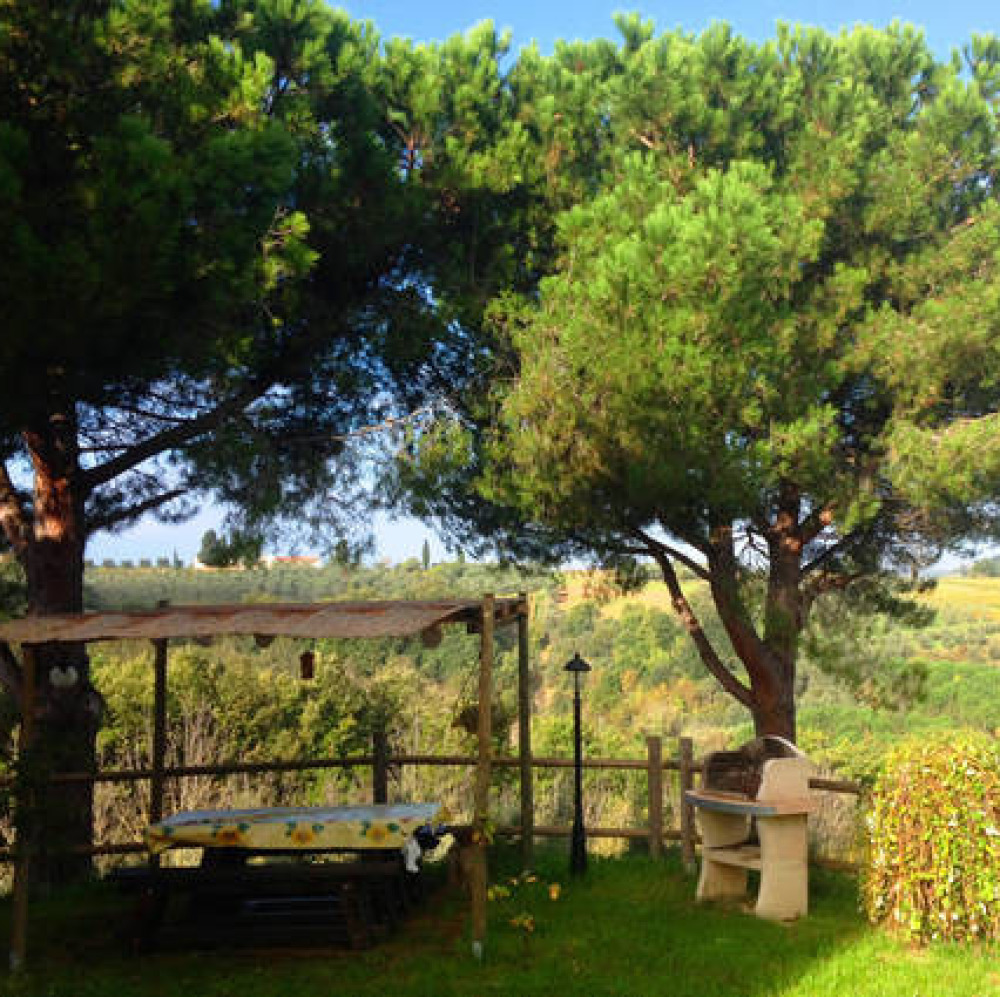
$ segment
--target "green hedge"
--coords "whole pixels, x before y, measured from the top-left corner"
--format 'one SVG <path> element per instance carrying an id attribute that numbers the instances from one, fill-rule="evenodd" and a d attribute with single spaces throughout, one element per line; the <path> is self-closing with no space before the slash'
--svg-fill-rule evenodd
<path id="1" fill-rule="evenodd" d="M 1000 748 L 996 739 L 974 732 L 953 732 L 946 736 L 907 741 L 891 753 L 874 789 L 868 821 L 869 853 L 862 898 L 871 921 L 882 923 L 912 941 L 1000 939 Z"/>

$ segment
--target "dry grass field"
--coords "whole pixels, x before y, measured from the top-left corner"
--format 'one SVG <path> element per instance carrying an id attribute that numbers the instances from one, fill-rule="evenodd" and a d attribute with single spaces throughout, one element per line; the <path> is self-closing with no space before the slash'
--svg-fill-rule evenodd
<path id="1" fill-rule="evenodd" d="M 935 588 L 923 597 L 927 604 L 938 610 L 942 616 L 987 621 L 1000 621 L 1000 578 L 961 576 L 949 576 L 939 580 Z"/>
<path id="2" fill-rule="evenodd" d="M 953 575 L 938 579 L 934 588 L 920 596 L 920 600 L 940 612 L 943 622 L 962 620 L 1000 622 L 1000 578 Z M 664 583 L 659 581 L 651 581 L 640 590 L 623 596 L 617 592 L 607 573 L 592 571 L 573 571 L 565 574 L 566 605 L 571 606 L 584 600 L 597 598 L 604 602 L 603 616 L 618 619 L 628 605 L 640 605 L 654 608 L 668 612 L 672 611 L 670 596 Z M 701 581 L 687 579 L 683 584 L 685 595 L 695 600 L 704 592 L 705 586 Z"/>
<path id="3" fill-rule="evenodd" d="M 585 600 L 596 600 L 603 603 L 602 614 L 607 618 L 618 619 L 627 606 L 636 605 L 653 608 L 667 612 L 673 612 L 668 590 L 662 581 L 650 581 L 641 590 L 621 595 L 614 584 L 609 573 L 598 571 L 573 571 L 565 573 L 566 606 L 571 607 Z M 689 598 L 706 587 L 703 582 L 690 579 L 684 582 L 684 591 Z"/>

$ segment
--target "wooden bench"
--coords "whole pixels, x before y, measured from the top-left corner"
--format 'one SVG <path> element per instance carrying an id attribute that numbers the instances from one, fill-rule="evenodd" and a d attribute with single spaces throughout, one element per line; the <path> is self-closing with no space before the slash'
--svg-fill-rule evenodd
<path id="1" fill-rule="evenodd" d="M 399 858 L 324 862 L 276 862 L 220 861 L 208 851 L 207 860 L 197 867 L 134 867 L 117 869 L 108 876 L 120 889 L 137 897 L 134 913 L 125 931 L 126 943 L 136 952 L 171 943 L 201 946 L 312 944 L 366 947 L 396 927 L 404 912 L 419 896 L 418 876 L 406 873 Z"/>

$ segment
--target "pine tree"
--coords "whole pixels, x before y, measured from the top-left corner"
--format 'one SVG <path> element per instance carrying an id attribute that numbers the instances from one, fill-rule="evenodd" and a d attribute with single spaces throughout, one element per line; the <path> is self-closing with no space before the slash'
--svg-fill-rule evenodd
<path id="1" fill-rule="evenodd" d="M 903 26 L 831 36 L 820 30 L 782 27 L 773 43 L 754 45 L 718 24 L 699 36 L 654 33 L 634 18 L 620 22 L 626 40 L 614 54 L 578 63 L 601 121 L 591 122 L 597 183 L 574 189 L 576 205 L 559 215 L 554 275 L 540 281 L 538 296 L 494 301 L 492 315 L 502 319 L 495 371 L 477 436 L 468 423 L 426 435 L 424 453 L 407 459 L 429 475 L 422 501 L 470 537 L 470 522 L 514 551 L 573 551 L 620 565 L 634 558 L 653 559 L 707 670 L 752 714 L 757 731 L 795 737 L 795 666 L 812 607 L 825 593 L 842 592 L 885 608 L 898 605 L 887 569 L 907 568 L 975 524 L 966 513 L 970 490 L 1000 485 L 996 390 L 1000 217 L 992 178 L 998 165 L 994 104 L 1000 59 L 994 45 L 975 43 L 972 73 L 935 61 L 918 31 Z M 685 593 L 679 565 L 707 584 L 727 636 L 724 645 L 711 642 Z"/>
<path id="2" fill-rule="evenodd" d="M 43 614 L 80 611 L 86 541 L 100 530 L 124 528 L 149 513 L 169 522 L 185 519 L 210 494 L 235 511 L 227 527 L 257 533 L 267 521 L 338 527 L 328 495 L 341 495 L 348 519 L 356 522 L 365 485 L 345 436 L 421 395 L 427 346 L 439 328 L 415 267 L 414 220 L 424 216 L 424 199 L 399 173 L 400 146 L 378 81 L 382 59 L 377 36 L 319 1 L 251 0 L 220 4 L 205 0 L 98 0 L 87 5 L 0 2 L 0 295 L 5 303 L 0 353 L 0 529 L 26 572 L 30 612 Z M 77 713 L 49 738 L 55 770 L 92 770 L 97 717 L 83 648 L 63 648 L 42 653 L 43 696 L 49 667 L 70 658 L 82 680 Z M 60 795 L 66 824 L 51 839 L 86 845 L 91 831 L 89 788 L 74 786 Z M 56 861 L 53 878 L 86 868 L 80 858 Z M 32 488 L 22 488 L 14 467 L 32 468 Z"/>

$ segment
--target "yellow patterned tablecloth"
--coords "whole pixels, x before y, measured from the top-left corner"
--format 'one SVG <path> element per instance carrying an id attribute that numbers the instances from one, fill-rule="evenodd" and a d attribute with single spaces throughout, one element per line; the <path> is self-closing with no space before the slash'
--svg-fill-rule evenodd
<path id="1" fill-rule="evenodd" d="M 145 834 L 150 852 L 159 853 L 173 847 L 218 847 L 266 850 L 288 849 L 315 850 L 342 848 L 347 849 L 383 849 L 402 848 L 417 828 L 432 822 L 440 809 L 439 805 L 431 803 L 358 806 L 264 808 L 255 809 L 181 812 L 150 826 Z"/>

